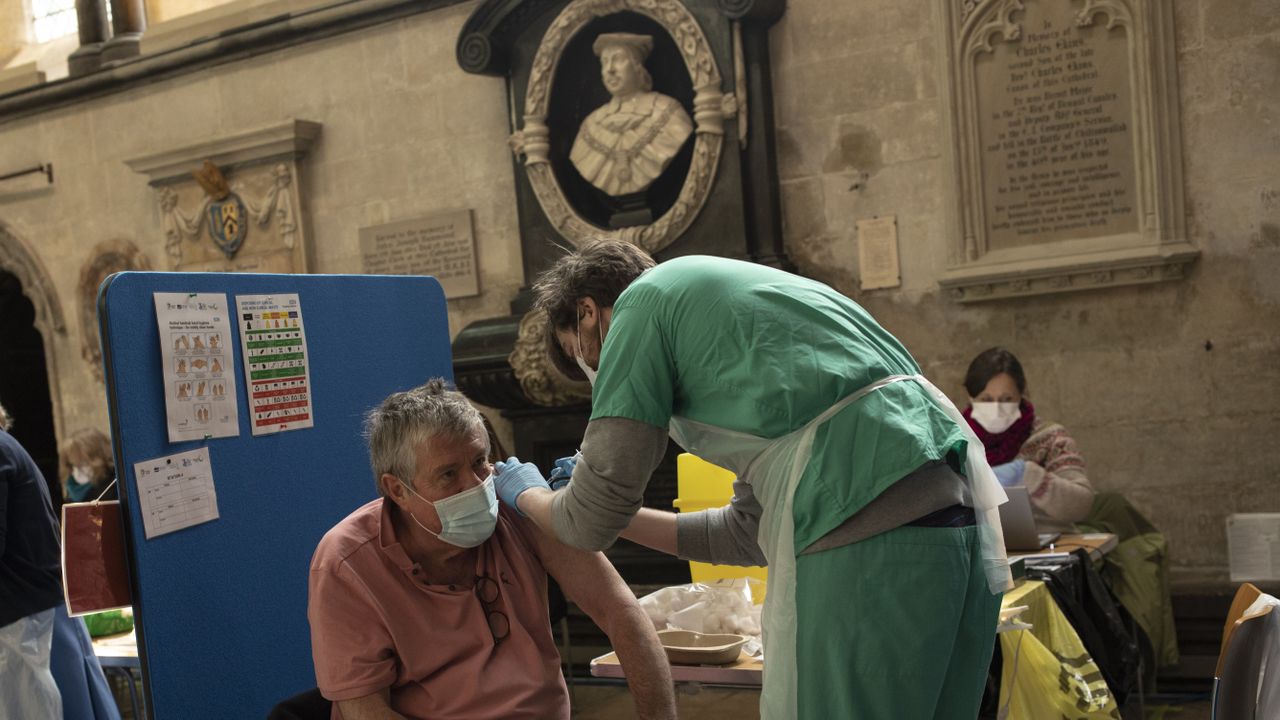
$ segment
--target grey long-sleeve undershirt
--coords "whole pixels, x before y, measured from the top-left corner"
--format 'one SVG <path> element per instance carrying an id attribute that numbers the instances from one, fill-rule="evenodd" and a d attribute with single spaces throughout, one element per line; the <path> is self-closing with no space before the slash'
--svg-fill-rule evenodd
<path id="1" fill-rule="evenodd" d="M 599 551 L 610 547 L 642 506 L 644 490 L 653 472 L 664 456 L 667 442 L 667 429 L 624 418 L 599 418 L 589 422 L 580 447 L 582 458 L 576 465 L 569 485 L 555 495 L 552 505 L 552 521 L 555 534 L 564 543 L 581 549 Z"/>
<path id="2" fill-rule="evenodd" d="M 575 468 L 570 485 L 554 497 L 552 508 L 553 528 L 558 538 L 567 544 L 587 550 L 602 550 L 612 545 L 642 505 L 644 488 L 666 451 L 667 430 L 624 418 L 601 418 L 589 422 L 581 447 L 583 458 Z M 835 529 L 803 551 L 809 553 L 856 542 L 962 501 L 964 481 L 942 462 L 933 462 L 904 477 Z M 762 565 L 767 562 L 758 542 L 759 521 L 762 509 L 747 481 L 735 480 L 731 502 L 724 507 L 677 515 L 677 554 L 683 559 L 730 565 Z"/>

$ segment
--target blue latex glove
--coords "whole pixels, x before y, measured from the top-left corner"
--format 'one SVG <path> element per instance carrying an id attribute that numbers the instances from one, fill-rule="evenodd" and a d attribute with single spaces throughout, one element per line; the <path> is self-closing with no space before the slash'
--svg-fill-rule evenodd
<path id="1" fill-rule="evenodd" d="M 573 456 L 556 459 L 552 472 L 546 477 L 552 490 L 559 490 L 568 485 L 578 460 L 582 457 L 580 451 Z"/>
<path id="2" fill-rule="evenodd" d="M 550 486 L 538 470 L 534 464 L 520 461 L 513 456 L 503 462 L 499 462 L 494 465 L 494 476 L 495 488 L 500 500 L 521 515 L 525 516 L 518 506 L 517 501 L 519 495 L 528 490 L 535 488 L 544 488 L 550 490 Z"/>
<path id="3" fill-rule="evenodd" d="M 1001 485 L 1005 487 L 1021 485 L 1025 469 L 1025 460 L 1021 459 L 1014 460 L 994 467 L 992 469 Z"/>

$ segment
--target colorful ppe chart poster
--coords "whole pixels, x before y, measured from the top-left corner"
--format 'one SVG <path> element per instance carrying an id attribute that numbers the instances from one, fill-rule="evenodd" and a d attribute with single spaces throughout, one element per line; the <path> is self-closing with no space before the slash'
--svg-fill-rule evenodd
<path id="1" fill-rule="evenodd" d="M 278 295 L 248 295 L 236 296 L 249 401 L 249 411 L 253 436 L 311 427 L 314 423 L 305 332 L 298 294 Z"/>
<path id="2" fill-rule="evenodd" d="M 232 359 L 229 311 L 226 295 L 222 293 L 154 293 L 161 350 L 169 442 L 239 436 L 236 383 Z"/>
<path id="3" fill-rule="evenodd" d="M 146 539 L 152 538 L 219 518 L 215 488 L 208 447 L 202 447 L 195 450 L 143 461 L 134 465 L 138 494 Z"/>

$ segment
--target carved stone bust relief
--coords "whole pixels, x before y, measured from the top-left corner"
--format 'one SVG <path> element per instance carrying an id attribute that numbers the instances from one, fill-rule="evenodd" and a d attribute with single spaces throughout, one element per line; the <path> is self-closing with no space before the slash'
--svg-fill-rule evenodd
<path id="1" fill-rule="evenodd" d="M 525 96 L 522 126 L 508 141 L 523 162 L 530 187 L 549 224 L 571 244 L 607 237 L 632 242 L 654 253 L 666 247 L 692 224 L 710 195 L 723 147 L 724 122 L 737 114 L 736 98 L 725 94 L 716 60 L 699 23 L 680 0 L 570 0 L 544 32 L 532 62 Z M 580 73 L 578 63 L 561 64 L 562 56 L 575 48 L 580 35 L 591 40 L 590 50 L 601 60 L 601 78 L 610 96 L 604 104 L 566 126 L 559 111 L 577 98 L 551 92 L 563 79 Z M 561 138 L 572 139 L 564 165 L 586 189 L 618 202 L 613 216 L 595 217 L 584 209 L 574 191 L 566 193 L 561 164 Z M 692 94 L 691 103 L 652 89 L 647 81 L 648 68 L 673 60 L 680 64 L 681 84 Z M 650 203 L 643 194 L 670 188 L 670 196 L 660 203 Z M 628 218 L 627 222 L 615 222 L 638 207 L 644 208 Z"/>
<path id="2" fill-rule="evenodd" d="M 667 167 L 693 131 L 693 122 L 677 100 L 652 90 L 652 80 L 644 66 L 644 61 L 652 50 L 653 40 L 651 36 L 626 33 L 606 33 L 598 36 L 592 46 L 593 52 L 600 58 L 602 81 L 612 97 L 607 103 L 590 113 L 581 124 L 570 154 L 571 161 L 585 179 L 603 192 L 615 197 L 645 190 Z"/>

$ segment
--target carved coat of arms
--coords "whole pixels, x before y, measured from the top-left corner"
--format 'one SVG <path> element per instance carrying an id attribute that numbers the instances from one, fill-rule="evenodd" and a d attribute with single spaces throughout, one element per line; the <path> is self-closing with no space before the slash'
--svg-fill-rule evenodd
<path id="1" fill-rule="evenodd" d="M 200 170 L 193 172 L 193 176 L 209 196 L 210 201 L 206 210 L 210 234 L 215 244 L 228 258 L 232 258 L 242 245 L 247 233 L 249 221 L 249 214 L 245 203 L 236 193 L 232 192 L 220 170 L 210 161 L 206 160 Z"/>

